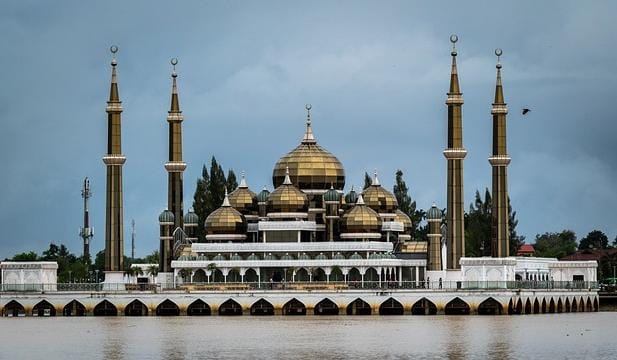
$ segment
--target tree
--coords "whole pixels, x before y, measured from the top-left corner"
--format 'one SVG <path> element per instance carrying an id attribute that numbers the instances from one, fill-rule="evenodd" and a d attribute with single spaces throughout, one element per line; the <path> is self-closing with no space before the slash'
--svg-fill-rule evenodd
<path id="1" fill-rule="evenodd" d="M 233 190 L 238 186 L 235 173 L 230 169 L 226 178 L 222 167 L 213 156 L 211 160 L 209 174 L 205 164 L 202 168 L 202 177 L 197 180 L 194 196 L 193 208 L 199 219 L 197 230 L 197 235 L 201 242 L 204 240 L 205 233 L 204 224 L 205 220 L 210 213 L 218 208 L 222 205 L 226 187 L 229 192 Z"/>
<path id="2" fill-rule="evenodd" d="M 587 236 L 580 240 L 578 247 L 579 250 L 590 249 L 590 248 L 597 249 L 608 249 L 608 238 L 602 231 L 594 230 L 587 234 Z"/>
<path id="3" fill-rule="evenodd" d="M 367 172 L 365 172 L 364 178 L 364 182 L 363 191 L 372 185 L 372 180 L 370 176 L 369 176 Z"/>
<path id="4" fill-rule="evenodd" d="M 397 200 L 399 209 L 410 217 L 412 223 L 411 230 L 411 235 L 414 240 L 422 240 L 424 234 L 423 230 L 419 230 L 420 223 L 425 215 L 425 211 L 416 209 L 416 201 L 412 201 L 412 199 L 408 194 L 408 188 L 403 178 L 404 173 L 400 169 L 396 171 L 395 178 L 395 183 L 393 188 L 393 192 Z"/>
<path id="5" fill-rule="evenodd" d="M 575 252 L 577 247 L 576 236 L 574 232 L 570 230 L 564 230 L 559 233 L 552 233 L 548 232 L 541 235 L 536 235 L 534 247 L 536 251 L 536 256 L 541 257 L 562 258 Z"/>
<path id="6" fill-rule="evenodd" d="M 145 257 L 143 262 L 145 263 L 154 264 L 158 264 L 159 260 L 159 252 L 158 250 L 154 250 L 150 255 L 148 255 Z"/>
<path id="7" fill-rule="evenodd" d="M 14 255 L 11 261 L 36 261 L 40 260 L 36 252 L 32 251 L 28 252 L 24 252 L 19 254 Z"/>
<path id="8" fill-rule="evenodd" d="M 509 196 L 508 198 L 508 205 L 509 227 L 509 255 L 514 256 L 517 254 L 518 250 L 525 242 L 525 236 L 519 235 L 517 234 L 516 229 L 518 222 L 516 218 L 516 211 L 513 212 Z"/>
<path id="9" fill-rule="evenodd" d="M 617 236 L 616 236 L 612 243 L 613 248 L 617 248 Z"/>
<path id="10" fill-rule="evenodd" d="M 492 208 L 492 200 L 490 192 L 486 188 L 483 200 L 478 190 L 476 192 L 474 204 L 470 204 L 469 212 L 465 214 L 465 255 L 470 257 L 479 256 L 491 256 Z"/>

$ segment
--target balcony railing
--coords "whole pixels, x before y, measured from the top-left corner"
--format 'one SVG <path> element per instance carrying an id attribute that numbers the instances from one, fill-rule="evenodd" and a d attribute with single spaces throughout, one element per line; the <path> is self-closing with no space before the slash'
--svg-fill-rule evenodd
<path id="1" fill-rule="evenodd" d="M 228 291 L 232 292 L 260 290 L 293 291 L 307 291 L 330 290 L 338 291 L 363 289 L 384 291 L 391 290 L 409 290 L 413 289 L 433 291 L 470 291 L 495 290 L 599 290 L 598 282 L 576 281 L 471 281 L 444 281 L 440 282 L 432 281 L 378 281 L 366 280 L 364 281 L 351 281 L 273 282 L 202 282 L 167 284 L 82 283 L 34 284 L 0 284 L 0 293 L 44 293 L 67 292 L 89 292 L 93 293 L 136 292 L 197 291 Z"/>

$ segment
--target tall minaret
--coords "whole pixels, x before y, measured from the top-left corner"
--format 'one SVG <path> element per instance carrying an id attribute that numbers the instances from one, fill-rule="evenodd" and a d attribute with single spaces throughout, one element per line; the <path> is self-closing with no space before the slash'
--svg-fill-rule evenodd
<path id="1" fill-rule="evenodd" d="M 186 168 L 186 164 L 182 159 L 182 126 L 183 116 L 180 110 L 176 78 L 177 80 L 176 66 L 178 62 L 176 58 L 172 58 L 171 63 L 173 68 L 172 73 L 172 84 L 171 105 L 168 113 L 167 120 L 169 124 L 169 161 L 164 165 L 168 173 L 168 208 L 174 215 L 175 220 L 173 229 L 179 228 L 183 228 L 183 172 Z"/>
<path id="2" fill-rule="evenodd" d="M 122 107 L 119 98 L 116 70 L 117 63 L 115 55 L 119 48 L 113 45 L 110 49 L 112 53 L 112 73 L 110 93 L 106 109 L 108 116 L 108 145 L 107 154 L 102 158 L 107 168 L 106 191 L 106 217 L 105 240 L 105 272 L 120 272 L 119 280 L 123 278 L 121 276 L 123 269 L 124 246 L 123 235 L 123 201 L 122 178 L 122 167 L 126 160 L 121 151 L 121 119 Z M 118 279 L 118 275 L 109 274 L 113 276 L 106 277 L 106 282 L 110 282 L 111 278 Z"/>
<path id="3" fill-rule="evenodd" d="M 492 167 L 492 237 L 491 248 L 493 257 L 505 257 L 509 256 L 509 227 L 508 204 L 507 177 L 507 167 L 511 160 L 507 153 L 506 138 L 506 115 L 508 111 L 504 99 L 502 87 L 500 55 L 502 55 L 502 49 L 496 49 L 495 53 L 497 57 L 497 74 L 495 96 L 491 113 L 493 117 L 493 151 L 489 161 Z"/>
<path id="4" fill-rule="evenodd" d="M 90 226 L 89 217 L 89 205 L 88 207 L 89 199 L 92 194 L 90 190 L 90 183 L 88 177 L 84 178 L 83 188 L 81 194 L 84 200 L 83 227 L 80 228 L 80 236 L 83 240 L 83 256 L 85 259 L 90 257 L 90 242 L 94 234 L 93 230 Z"/>
<path id="5" fill-rule="evenodd" d="M 447 161 L 447 207 L 446 211 L 447 221 L 447 236 L 446 240 L 447 254 L 447 269 L 459 269 L 459 259 L 465 255 L 464 222 L 463 176 L 463 160 L 468 152 L 463 148 L 462 127 L 462 108 L 463 100 L 459 85 L 456 61 L 457 52 L 454 45 L 458 40 L 457 35 L 451 35 L 450 40 L 452 44 L 452 63 L 450 85 L 446 103 L 448 107 L 448 129 L 447 148 L 443 151 Z"/>

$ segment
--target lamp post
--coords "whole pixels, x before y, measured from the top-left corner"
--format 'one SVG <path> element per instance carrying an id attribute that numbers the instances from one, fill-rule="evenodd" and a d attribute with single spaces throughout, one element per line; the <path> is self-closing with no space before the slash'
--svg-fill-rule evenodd
<path id="1" fill-rule="evenodd" d="M 97 268 L 95 271 L 95 283 L 98 283 L 99 282 L 99 278 L 98 275 L 99 271 Z"/>

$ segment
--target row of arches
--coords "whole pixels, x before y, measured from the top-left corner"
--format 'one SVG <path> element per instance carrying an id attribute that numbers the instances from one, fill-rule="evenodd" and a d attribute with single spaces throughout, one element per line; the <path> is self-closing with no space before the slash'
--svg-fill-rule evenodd
<path id="1" fill-rule="evenodd" d="M 595 312 L 599 310 L 599 305 L 597 297 L 592 300 L 590 297 L 585 298 L 583 297 L 573 297 L 571 301 L 570 298 L 566 298 L 564 302 L 560 297 L 556 300 L 552 297 L 548 299 L 542 297 L 541 302 L 538 298 L 534 299 L 527 298 L 524 303 L 520 298 L 517 300 L 511 299 L 508 305 L 508 313 L 512 315 L 549 313 L 590 312 Z"/>
<path id="2" fill-rule="evenodd" d="M 297 268 L 286 268 L 276 272 L 281 279 L 287 282 L 306 282 L 333 281 L 358 282 L 365 281 L 369 282 L 390 281 L 398 281 L 400 277 L 395 268 L 361 268 L 351 267 L 350 269 L 313 267 L 301 267 Z M 260 276 L 259 269 L 250 268 L 244 269 L 228 268 L 216 269 L 211 271 L 199 268 L 189 273 L 182 281 L 193 283 L 206 283 L 210 282 L 219 283 L 225 283 L 229 282 L 236 283 L 247 282 L 251 283 L 260 281 Z"/>
<path id="3" fill-rule="evenodd" d="M 521 299 L 510 299 L 506 310 L 500 302 L 491 297 L 480 303 L 476 310 L 479 315 L 501 315 L 507 310 L 508 315 L 527 314 L 598 311 L 598 300 L 580 297 L 566 300 L 550 298 L 548 302 L 544 297 L 541 301 L 537 299 L 526 299 L 524 306 Z M 368 303 L 360 298 L 354 300 L 341 310 L 338 305 L 331 300 L 327 298 L 322 300 L 313 307 L 313 315 L 338 315 L 343 311 L 348 315 L 373 315 L 373 309 Z M 447 315 L 467 315 L 471 313 L 471 308 L 462 298 L 456 297 L 445 305 L 443 312 Z M 414 303 L 411 309 L 411 315 L 434 315 L 438 313 L 437 306 L 430 300 L 423 298 Z M 394 298 L 389 298 L 380 304 L 378 311 L 379 315 L 404 315 L 404 306 Z M 218 315 L 225 316 L 238 316 L 243 314 L 243 309 L 240 304 L 232 299 L 228 299 L 218 307 Z M 154 311 L 157 316 L 179 316 L 181 312 L 179 306 L 167 298 L 158 305 Z M 211 306 L 198 298 L 187 307 L 186 314 L 190 316 L 206 316 L 212 314 Z M 249 313 L 256 316 L 269 315 L 275 315 L 274 305 L 264 299 L 260 299 L 251 305 Z M 305 304 L 294 298 L 283 305 L 282 310 L 282 315 L 307 315 L 307 309 Z M 92 312 L 93 316 L 117 316 L 119 312 L 117 307 L 108 300 L 103 300 L 95 306 Z M 144 303 L 136 299 L 129 303 L 124 309 L 124 316 L 148 316 L 150 311 Z M 57 316 L 56 308 L 46 300 L 42 300 L 32 308 L 31 316 Z M 85 316 L 87 312 L 85 306 L 77 300 L 72 300 L 62 309 L 62 316 Z M 12 300 L 4 306 L 2 315 L 14 317 L 26 315 L 24 307 L 18 301 Z"/>

